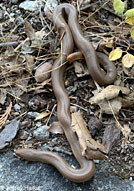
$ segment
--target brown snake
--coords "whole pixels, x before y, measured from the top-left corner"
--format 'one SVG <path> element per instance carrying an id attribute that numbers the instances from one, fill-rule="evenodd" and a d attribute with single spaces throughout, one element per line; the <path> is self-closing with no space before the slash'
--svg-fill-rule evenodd
<path id="1" fill-rule="evenodd" d="M 63 176 L 72 181 L 80 183 L 89 180 L 94 174 L 95 170 L 95 166 L 93 160 L 88 160 L 82 156 L 80 148 L 76 136 L 70 128 L 71 124 L 70 109 L 70 101 L 65 89 L 64 84 L 64 80 L 63 80 L 65 68 L 66 68 L 65 64 L 58 69 L 52 71 L 52 80 L 53 88 L 57 101 L 58 108 L 57 111 L 58 119 L 61 125 L 70 144 L 72 151 L 80 165 L 80 169 L 76 169 L 72 167 L 62 158 L 56 154 L 51 152 L 34 150 L 35 149 L 21 149 L 15 150 L 15 154 L 20 157 L 27 160 L 32 161 L 38 161 L 51 164 L 56 167 Z M 84 56 L 90 73 L 94 80 L 95 80 L 102 85 L 111 83 L 115 80 L 116 76 L 116 71 L 115 67 L 108 59 L 103 53 L 97 53 L 97 56 L 95 51 L 90 42 L 89 42 L 83 37 L 77 18 L 77 12 L 74 6 L 67 4 L 62 4 L 57 6 L 53 14 L 53 20 L 58 32 L 62 38 L 62 56 L 60 55 L 53 65 L 53 69 L 60 67 L 61 63 L 65 63 L 68 55 L 72 53 L 74 45 L 73 40 L 74 39 L 76 45 L 80 50 Z M 105 74 L 101 70 L 97 57 L 99 57 L 99 59 L 104 68 L 108 72 Z M 66 22 L 65 17 L 68 21 L 68 25 Z"/>

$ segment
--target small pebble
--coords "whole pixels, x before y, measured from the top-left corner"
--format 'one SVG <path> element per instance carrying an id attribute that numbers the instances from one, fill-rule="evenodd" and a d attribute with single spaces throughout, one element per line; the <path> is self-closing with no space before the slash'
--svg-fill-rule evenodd
<path id="1" fill-rule="evenodd" d="M 33 12 L 38 9 L 39 5 L 38 6 L 38 1 L 25 1 L 21 3 L 20 2 L 19 8 L 21 8 L 25 10 L 32 11 Z"/>
<path id="2" fill-rule="evenodd" d="M 39 114 L 38 112 L 28 112 L 27 114 L 31 116 L 32 117 L 36 118 Z"/>
<path id="3" fill-rule="evenodd" d="M 20 105 L 16 104 L 14 106 L 14 110 L 17 112 L 21 111 L 20 110 Z"/>
<path id="4" fill-rule="evenodd" d="M 45 4 L 45 6 L 44 10 L 45 14 L 46 14 L 51 11 L 51 13 L 58 4 L 58 1 L 56 0 L 47 0 Z"/>
<path id="5" fill-rule="evenodd" d="M 44 62 L 43 64 L 42 62 L 42 66 L 41 64 L 37 69 L 35 73 L 35 80 L 38 82 L 42 82 L 48 79 L 49 77 L 50 79 L 51 72 L 49 72 L 52 68 L 52 64 L 49 62 Z"/>
<path id="6" fill-rule="evenodd" d="M 14 4 L 18 3 L 18 0 L 12 0 L 10 1 Z"/>
<path id="7" fill-rule="evenodd" d="M 100 160 L 94 160 L 95 163 L 98 164 L 100 163 Z"/>
<path id="8" fill-rule="evenodd" d="M 20 139 L 23 140 L 27 139 L 29 135 L 28 136 L 28 132 L 23 130 L 24 131 L 21 131 Z"/>
<path id="9" fill-rule="evenodd" d="M 15 16 L 15 13 L 10 13 L 10 16 L 13 17 Z"/>
<path id="10" fill-rule="evenodd" d="M 4 11 L 2 10 L 0 10 L 0 21 L 4 19 Z"/>
<path id="11" fill-rule="evenodd" d="M 132 181 L 133 179 L 133 177 L 130 177 L 129 180 Z"/>
<path id="12" fill-rule="evenodd" d="M 36 125 L 36 127 L 39 127 L 43 124 L 41 122 L 37 122 Z"/>

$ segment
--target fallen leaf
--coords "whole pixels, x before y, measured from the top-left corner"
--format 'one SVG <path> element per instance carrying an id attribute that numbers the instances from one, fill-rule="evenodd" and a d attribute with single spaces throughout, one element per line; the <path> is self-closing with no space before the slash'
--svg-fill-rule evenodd
<path id="1" fill-rule="evenodd" d="M 111 114 L 118 114 L 119 110 L 121 109 L 124 102 L 124 100 L 120 95 L 119 97 L 120 93 L 124 95 L 124 96 L 127 95 L 126 98 L 127 98 L 128 94 L 129 96 L 130 90 L 127 88 L 123 87 L 114 85 L 111 85 L 109 86 L 104 89 L 99 93 L 93 97 L 91 98 L 90 98 L 89 102 L 92 104 L 98 104 L 102 112 L 102 113 Z"/>
<path id="2" fill-rule="evenodd" d="M 118 14 L 122 14 L 124 11 L 125 6 L 124 2 L 123 2 L 120 0 L 114 0 L 113 4 L 115 12 Z"/>
<path id="3" fill-rule="evenodd" d="M 90 132 L 92 136 L 96 136 L 94 135 L 101 130 L 103 126 L 102 123 L 102 121 L 96 117 L 94 116 L 92 116 L 88 122 L 88 127 Z"/>
<path id="4" fill-rule="evenodd" d="M 35 31 L 30 23 L 26 20 L 25 21 L 25 32 L 27 36 L 28 36 L 31 41 L 31 47 L 37 47 L 35 48 L 40 47 L 43 45 L 43 39 L 45 35 L 46 37 L 46 32 L 44 31 L 39 31 L 35 32 Z"/>
<path id="5" fill-rule="evenodd" d="M 106 47 L 111 48 L 113 48 L 113 38 L 110 38 L 106 40 Z"/>
<path id="6" fill-rule="evenodd" d="M 20 74 L 21 73 L 24 71 L 24 68 L 19 66 L 23 65 L 24 58 L 20 55 L 20 53 L 15 52 L 14 48 L 12 46 L 8 46 L 5 52 L 1 55 L 2 59 L 1 61 L 0 59 L 0 65 L 2 68 L 2 73 L 3 75 L 1 76 L 8 76 L 12 73 Z"/>
<path id="7" fill-rule="evenodd" d="M 134 92 L 130 93 L 128 96 L 122 97 L 122 107 L 124 108 L 128 108 L 129 107 L 133 109 L 134 107 Z"/>
<path id="8" fill-rule="evenodd" d="M 105 100 L 102 101 L 98 104 L 100 108 L 102 113 L 110 114 L 114 114 L 112 113 L 117 114 L 118 114 L 120 110 L 122 107 L 122 103 L 120 99 L 116 98 L 109 101 Z"/>
<path id="9" fill-rule="evenodd" d="M 32 26 L 31 23 L 29 23 L 25 18 L 25 31 L 26 35 L 30 38 L 28 39 L 33 39 L 35 36 L 35 31 Z"/>
<path id="10" fill-rule="evenodd" d="M 114 85 L 110 85 L 108 86 L 99 93 L 93 97 L 89 100 L 91 104 L 97 104 L 102 101 L 105 100 L 110 100 L 117 97 L 121 91 L 123 93 L 121 94 L 128 95 L 130 91 L 128 88 L 127 88 L 119 86 Z"/>
<path id="11" fill-rule="evenodd" d="M 85 66 L 81 63 L 76 61 L 74 63 L 75 74 L 76 72 L 77 77 L 81 77 L 85 76 L 89 74 L 87 67 L 83 67 Z"/>
<path id="12" fill-rule="evenodd" d="M 47 111 L 40 113 L 35 119 L 35 121 L 39 120 L 48 116 L 49 114 L 50 116 L 50 112 L 45 112 Z"/>
<path id="13" fill-rule="evenodd" d="M 112 50 L 109 55 L 109 60 L 114 61 L 120 58 L 121 58 L 122 54 L 122 50 L 119 48 L 115 48 L 117 49 Z"/>
<path id="14" fill-rule="evenodd" d="M 129 18 L 132 17 L 134 17 L 134 8 L 127 10 L 124 15 Z"/>
<path id="15" fill-rule="evenodd" d="M 122 62 L 124 66 L 125 67 L 129 68 L 133 66 L 134 64 L 134 56 L 131 54 L 127 53 L 127 54 L 123 56 L 122 61 Z"/>
<path id="16" fill-rule="evenodd" d="M 10 123 L 11 124 L 6 125 L 4 129 L 0 132 L 0 150 L 1 150 L 10 144 L 10 142 L 14 139 L 16 135 L 18 130 L 19 130 L 19 123 L 20 121 L 15 120 Z"/>
<path id="17" fill-rule="evenodd" d="M 49 132 L 51 132 L 53 134 L 64 134 L 63 128 L 61 126 L 59 122 L 53 122 L 51 125 L 50 129 L 49 127 Z"/>
<path id="18" fill-rule="evenodd" d="M 73 113 L 72 114 L 72 125 L 71 127 L 72 129 L 77 135 L 81 149 L 82 155 L 86 157 L 88 159 L 92 159 L 101 160 L 106 159 L 105 147 L 101 144 L 93 139 L 92 139 L 91 135 L 86 126 L 87 126 L 86 123 L 82 117 L 81 113 L 77 112 Z"/>
<path id="19" fill-rule="evenodd" d="M 116 140 L 117 142 L 120 138 L 120 134 L 121 130 L 118 128 L 117 128 L 115 124 L 113 125 L 107 125 L 105 128 L 103 136 L 103 140 L 102 142 L 106 149 L 106 153 L 110 153 L 109 152 L 111 149 L 116 143 Z"/>
<path id="20" fill-rule="evenodd" d="M 127 18 L 125 21 L 126 23 L 130 25 L 134 25 L 134 17 L 129 17 L 131 18 Z"/>

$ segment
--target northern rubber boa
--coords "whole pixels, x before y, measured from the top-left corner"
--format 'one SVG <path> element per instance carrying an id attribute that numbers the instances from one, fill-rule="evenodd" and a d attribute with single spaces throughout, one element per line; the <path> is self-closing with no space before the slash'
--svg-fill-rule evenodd
<path id="1" fill-rule="evenodd" d="M 55 62 L 52 69 L 58 68 L 56 67 L 62 66 L 57 69 L 52 71 L 52 82 L 53 88 L 57 101 L 57 107 L 58 105 L 57 111 L 58 119 L 63 129 L 72 149 L 73 153 L 80 165 L 80 169 L 76 169 L 72 167 L 62 158 L 56 154 L 51 152 L 34 150 L 35 149 L 19 149 L 14 151 L 16 155 L 24 159 L 31 161 L 37 161 L 51 164 L 57 168 L 61 174 L 71 181 L 81 183 L 79 182 L 84 182 L 90 179 L 94 175 L 95 171 L 95 166 L 93 160 L 88 160 L 82 156 L 79 144 L 76 136 L 69 126 L 71 126 L 70 105 L 70 101 L 65 89 L 64 84 L 64 73 L 66 66 L 60 64 L 65 63 L 68 55 L 72 53 L 74 45 L 73 41 L 73 37 L 76 44 L 81 51 L 85 58 L 91 75 L 98 83 L 103 84 L 107 84 L 115 81 L 109 77 L 102 75 L 101 69 L 100 69 L 95 51 L 91 44 L 84 38 L 80 29 L 77 19 L 77 12 L 74 6 L 67 4 L 62 4 L 57 6 L 53 14 L 53 21 L 62 40 L 62 53 Z M 65 18 L 67 17 L 68 24 L 67 25 Z"/>
<path id="2" fill-rule="evenodd" d="M 109 84 L 108 82 L 107 80 L 108 78 L 110 82 L 111 79 L 111 82 L 115 80 L 116 78 L 116 68 L 115 66 L 108 58 L 104 53 L 98 52 L 96 50 L 96 54 L 99 60 L 99 62 L 103 67 L 105 71 L 101 70 L 101 74 L 102 72 L 104 77 L 105 75 L 105 79 L 103 79 L 107 81 L 105 84 L 102 85 Z M 84 54 L 83 56 L 82 52 L 73 52 L 75 53 L 71 53 L 69 56 L 68 54 L 67 61 L 72 62 L 77 60 L 84 59 Z M 89 70 L 88 70 L 91 75 L 92 77 L 92 72 Z M 99 83 L 100 85 L 99 81 L 95 80 Z M 105 72 L 106 70 L 106 74 Z M 95 79 L 94 77 L 93 79 Z"/>

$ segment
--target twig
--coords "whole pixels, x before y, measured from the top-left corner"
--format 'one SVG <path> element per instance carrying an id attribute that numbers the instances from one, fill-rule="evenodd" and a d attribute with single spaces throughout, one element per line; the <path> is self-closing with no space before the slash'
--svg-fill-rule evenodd
<path id="1" fill-rule="evenodd" d="M 100 1 L 98 1 L 87 5 L 80 8 L 80 11 L 83 11 L 97 4 L 100 4 Z"/>
<path id="2" fill-rule="evenodd" d="M 57 104 L 55 104 L 52 109 L 51 114 L 50 114 L 48 119 L 46 123 L 47 126 L 48 124 L 48 123 L 52 115 Z"/>
<path id="3" fill-rule="evenodd" d="M 0 47 L 5 47 L 3 48 L 10 46 L 16 47 L 17 46 L 21 43 L 23 42 L 21 41 L 16 42 L 18 41 L 13 41 L 15 42 L 10 42 L 0 43 Z"/>
<path id="4" fill-rule="evenodd" d="M 88 110 L 79 105 L 71 103 L 71 105 L 76 106 L 79 108 L 80 108 L 85 111 L 88 112 Z"/>

